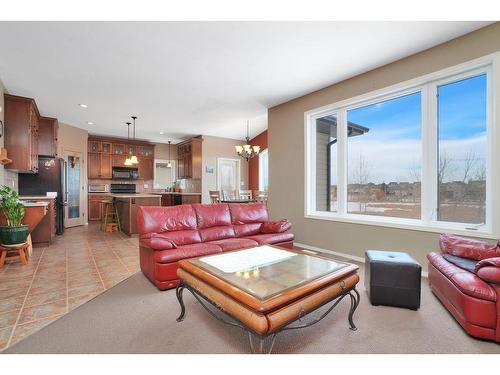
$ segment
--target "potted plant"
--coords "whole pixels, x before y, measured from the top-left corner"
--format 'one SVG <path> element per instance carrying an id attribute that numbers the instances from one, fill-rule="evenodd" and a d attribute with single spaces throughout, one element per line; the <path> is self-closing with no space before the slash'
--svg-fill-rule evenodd
<path id="1" fill-rule="evenodd" d="M 18 193 L 7 186 L 3 185 L 0 189 L 0 198 L 2 199 L 0 203 L 0 210 L 6 218 L 6 225 L 0 227 L 0 243 L 7 245 L 19 244 L 25 242 L 29 232 L 29 226 L 22 223 L 25 213 L 25 209 L 22 203 L 18 199 Z"/>

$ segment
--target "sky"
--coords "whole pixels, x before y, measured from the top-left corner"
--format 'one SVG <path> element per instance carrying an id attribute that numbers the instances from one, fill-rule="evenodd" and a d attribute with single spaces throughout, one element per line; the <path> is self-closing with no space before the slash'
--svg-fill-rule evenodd
<path id="1" fill-rule="evenodd" d="M 369 182 L 378 183 L 396 181 L 415 181 L 421 161 L 421 93 L 417 92 L 401 97 L 348 111 L 348 121 L 367 127 L 370 131 L 363 135 L 349 138 L 348 147 L 348 166 L 350 183 L 355 181 L 355 166 L 359 166 L 360 154 L 364 160 Z M 475 167 L 479 167 L 485 156 L 486 142 L 486 75 L 482 75 L 438 87 L 438 111 L 439 153 L 451 161 L 445 181 L 462 179 L 466 154 L 475 155 Z M 332 170 L 336 164 L 332 159 Z M 335 184 L 335 177 L 331 180 Z"/>

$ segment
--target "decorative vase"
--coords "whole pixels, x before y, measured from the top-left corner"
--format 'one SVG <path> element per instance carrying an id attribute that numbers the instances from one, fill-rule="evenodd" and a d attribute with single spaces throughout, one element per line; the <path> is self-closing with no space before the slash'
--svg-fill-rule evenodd
<path id="1" fill-rule="evenodd" d="M 29 226 L 24 224 L 19 226 L 0 226 L 0 243 L 5 245 L 9 245 L 20 244 L 25 242 L 29 234 Z"/>

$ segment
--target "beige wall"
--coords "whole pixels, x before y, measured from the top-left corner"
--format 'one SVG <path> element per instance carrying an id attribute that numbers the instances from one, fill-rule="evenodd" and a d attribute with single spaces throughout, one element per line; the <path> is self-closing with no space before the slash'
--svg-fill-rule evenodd
<path id="1" fill-rule="evenodd" d="M 0 185 L 6 185 L 12 188 L 17 191 L 18 189 L 18 177 L 17 173 L 11 172 L 5 169 L 3 165 L 0 165 Z M 4 100 L 4 93 L 8 93 L 7 92 L 2 82 L 0 80 L 0 106 L 1 110 L 0 115 L 0 121 L 4 122 L 4 115 L 5 111 Z M 4 138 L 3 135 L 0 139 L 0 147 L 4 147 Z"/>
<path id="2" fill-rule="evenodd" d="M 84 222 L 87 222 L 87 209 L 88 205 L 87 200 L 87 147 L 88 133 L 86 130 L 79 128 L 61 122 L 59 123 L 58 142 L 58 155 L 64 159 L 65 152 L 69 152 L 71 153 L 76 152 L 81 153 L 83 161 L 83 168 L 84 190 L 82 206 L 84 214 Z"/>
<path id="3" fill-rule="evenodd" d="M 202 151 L 202 203 L 210 203 L 209 190 L 217 190 L 217 158 L 220 157 L 225 158 L 238 159 L 235 150 L 235 145 L 242 144 L 243 140 L 238 140 L 209 136 L 203 136 Z M 240 176 L 243 183 L 240 187 L 240 189 L 247 189 L 248 185 L 248 164 L 245 160 L 241 159 L 240 166 Z M 214 172 L 215 173 L 206 173 L 206 166 L 212 167 Z"/>
<path id="4" fill-rule="evenodd" d="M 304 218 L 304 112 L 319 107 L 347 99 L 471 60 L 500 50 L 500 22 L 441 45 L 296 99 L 269 109 L 268 117 L 270 175 L 269 204 L 271 216 L 275 218 L 284 217 L 291 219 L 297 242 L 362 257 L 367 249 L 401 250 L 409 252 L 426 268 L 425 254 L 438 248 L 438 234 L 425 232 L 346 223 Z"/>

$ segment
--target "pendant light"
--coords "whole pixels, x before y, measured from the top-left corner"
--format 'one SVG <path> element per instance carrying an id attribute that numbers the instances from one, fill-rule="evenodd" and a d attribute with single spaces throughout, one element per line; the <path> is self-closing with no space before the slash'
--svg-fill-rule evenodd
<path id="1" fill-rule="evenodd" d="M 252 146 L 250 145 L 249 130 L 249 122 L 247 119 L 247 129 L 246 144 L 244 145 L 236 145 L 235 148 L 238 155 L 239 156 L 247 161 L 248 161 L 252 158 L 258 155 L 260 151 L 260 146 L 256 145 Z"/>
<path id="2" fill-rule="evenodd" d="M 170 151 L 171 141 L 168 141 L 168 157 L 167 168 L 171 168 L 172 166 L 170 155 Z"/>
<path id="3" fill-rule="evenodd" d="M 131 117 L 133 120 L 133 141 L 135 142 L 136 124 L 136 122 L 137 116 L 131 116 Z M 130 161 L 133 165 L 137 165 L 138 164 L 138 160 L 137 156 L 133 154 L 130 159 Z"/>
<path id="4" fill-rule="evenodd" d="M 127 166 L 131 166 L 134 164 L 131 161 L 130 157 L 128 156 L 128 152 L 129 151 L 125 150 L 127 155 L 125 161 L 124 165 Z M 131 123 L 130 122 L 126 122 L 127 128 L 127 140 L 130 141 L 130 127 Z M 128 147 L 127 145 L 126 147 Z"/>

